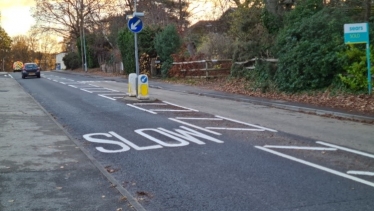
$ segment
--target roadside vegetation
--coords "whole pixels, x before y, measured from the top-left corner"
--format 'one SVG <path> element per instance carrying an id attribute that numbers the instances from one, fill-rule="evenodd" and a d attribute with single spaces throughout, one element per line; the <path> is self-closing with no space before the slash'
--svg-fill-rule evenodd
<path id="1" fill-rule="evenodd" d="M 286 100 L 290 100 L 365 112 L 374 113 L 374 98 L 368 94 L 368 83 L 365 44 L 348 45 L 344 44 L 343 24 L 369 22 L 370 43 L 374 43 L 374 6 L 372 0 L 289 0 L 285 1 L 271 0 L 206 0 L 216 8 L 209 10 L 202 20 L 190 23 L 202 3 L 198 0 L 143 0 L 138 2 L 137 11 L 144 11 L 145 15 L 142 19 L 144 28 L 138 35 L 138 41 L 140 72 L 166 81 L 199 85 L 230 92 Z M 90 0 L 90 6 L 81 5 L 78 0 L 55 2 L 44 0 L 36 0 L 37 5 L 33 10 L 37 31 L 49 32 L 63 37 L 61 51 L 68 53 L 63 60 L 68 69 L 81 68 L 84 61 L 84 48 L 86 53 L 87 67 L 105 73 L 125 76 L 135 71 L 134 44 L 134 34 L 127 27 L 126 16 L 133 14 L 133 0 L 118 1 L 114 0 Z M 226 77 L 199 79 L 195 77 L 205 75 L 200 64 L 189 63 L 183 66 L 175 63 L 205 60 L 231 60 Z M 220 70 L 224 65 L 217 63 L 211 68 Z M 374 60 L 374 49 L 371 47 L 371 54 Z M 65 23 L 53 26 L 49 23 Z M 8 49 L 17 49 L 8 45 Z"/>

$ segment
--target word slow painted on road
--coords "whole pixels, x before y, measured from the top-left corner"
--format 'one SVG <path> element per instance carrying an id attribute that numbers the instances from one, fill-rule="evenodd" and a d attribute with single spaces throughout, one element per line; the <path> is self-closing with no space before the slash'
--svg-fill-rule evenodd
<path id="1" fill-rule="evenodd" d="M 140 146 L 133 142 L 127 139 L 112 131 L 105 133 L 96 133 L 86 134 L 82 137 L 87 141 L 94 143 L 104 144 L 104 146 L 100 146 L 96 147 L 97 150 L 104 153 L 118 153 L 128 151 L 132 148 L 139 151 L 144 150 L 159 149 L 165 147 L 179 147 L 186 146 L 190 144 L 190 142 L 200 145 L 204 145 L 206 143 L 201 140 L 207 140 L 216 143 L 223 143 L 225 142 L 215 138 L 199 132 L 190 128 L 184 126 L 180 126 L 181 129 L 174 129 L 174 131 L 168 130 L 160 127 L 158 128 L 149 128 L 139 129 L 135 130 L 136 133 L 144 137 L 152 142 L 152 145 L 144 146 Z M 172 143 L 164 141 L 154 136 L 155 132 L 158 136 L 163 136 L 167 138 L 176 141 Z M 108 149 L 109 147 L 105 148 L 105 145 L 115 145 L 116 149 Z M 118 140 L 113 140 L 114 137 Z M 153 135 L 149 134 L 152 133 Z"/>

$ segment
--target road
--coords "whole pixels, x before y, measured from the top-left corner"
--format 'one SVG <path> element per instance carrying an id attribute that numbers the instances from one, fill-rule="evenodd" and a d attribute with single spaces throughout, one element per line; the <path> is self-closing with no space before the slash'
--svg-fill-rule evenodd
<path id="1" fill-rule="evenodd" d="M 31 78 L 23 80 L 19 74 L 11 74 L 65 129 L 87 151 L 138 201 L 145 210 L 371 210 L 374 206 L 374 134 L 373 125 L 316 116 L 242 102 L 194 95 L 177 90 L 168 90 L 157 88 L 149 89 L 152 100 L 140 102 L 126 96 L 128 85 L 120 80 L 110 80 L 103 78 L 53 72 L 43 72 L 41 79 Z"/>

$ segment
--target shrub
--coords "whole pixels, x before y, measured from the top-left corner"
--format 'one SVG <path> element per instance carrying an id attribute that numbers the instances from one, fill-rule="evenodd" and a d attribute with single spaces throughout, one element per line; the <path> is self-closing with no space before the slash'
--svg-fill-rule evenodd
<path id="1" fill-rule="evenodd" d="M 135 49 L 134 42 L 134 37 L 133 33 L 126 28 L 119 32 L 118 38 L 117 42 L 122 56 L 122 60 L 124 65 L 124 69 L 127 74 L 134 73 L 136 72 L 135 61 L 135 54 L 134 47 Z"/>
<path id="2" fill-rule="evenodd" d="M 274 77 L 277 86 L 280 90 L 294 92 L 304 90 L 318 89 L 329 86 L 337 75 L 343 72 L 343 68 L 341 62 L 339 61 L 338 54 L 345 46 L 343 39 L 343 32 L 342 25 L 351 21 L 340 9 L 326 7 L 322 9 L 310 5 L 317 0 L 307 0 L 304 4 L 290 13 L 288 24 L 280 33 L 277 38 L 277 43 L 276 48 L 279 60 L 277 72 Z M 299 20 L 295 22 L 291 22 L 291 20 Z M 299 18 L 297 15 L 304 16 Z"/>
<path id="3" fill-rule="evenodd" d="M 77 52 L 70 52 L 64 56 L 63 61 L 67 69 L 72 69 L 72 70 L 77 68 L 81 66 L 82 65 L 81 60 L 81 58 Z"/>
<path id="4" fill-rule="evenodd" d="M 162 63 L 161 70 L 162 76 L 164 77 L 168 76 L 168 72 L 171 67 L 172 67 L 173 59 L 171 55 L 177 52 L 180 47 L 182 43 L 175 26 L 173 25 L 167 25 L 162 32 L 158 33 L 157 34 L 155 38 L 155 48 L 159 56 Z"/>

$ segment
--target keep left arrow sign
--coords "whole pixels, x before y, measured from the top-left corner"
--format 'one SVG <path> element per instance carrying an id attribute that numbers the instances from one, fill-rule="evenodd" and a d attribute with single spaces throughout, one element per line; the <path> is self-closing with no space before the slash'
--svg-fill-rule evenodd
<path id="1" fill-rule="evenodd" d="M 135 17 L 131 18 L 128 22 L 128 27 L 132 32 L 137 33 L 141 31 L 143 27 L 143 25 L 142 20 L 137 17 Z"/>

